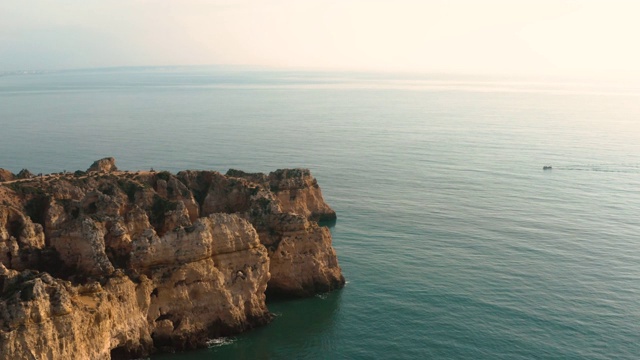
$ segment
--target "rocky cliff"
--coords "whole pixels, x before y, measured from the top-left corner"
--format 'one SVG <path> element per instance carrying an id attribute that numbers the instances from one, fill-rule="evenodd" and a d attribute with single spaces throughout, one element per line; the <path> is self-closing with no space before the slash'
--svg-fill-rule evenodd
<path id="1" fill-rule="evenodd" d="M 344 283 L 328 229 L 317 224 L 318 219 L 335 219 L 335 213 L 324 201 L 317 183 L 307 169 L 279 170 L 270 174 L 251 174 L 231 169 L 226 175 L 211 171 L 183 171 L 175 175 L 167 172 L 118 172 L 112 157 L 94 163 L 88 173 L 60 174 L 21 180 L 9 176 L 0 186 L 0 359 L 60 359 L 75 358 L 98 359 L 142 357 L 157 351 L 204 347 L 208 339 L 240 332 L 268 323 L 272 319 L 265 302 L 267 292 L 291 296 L 307 296 L 340 288 Z"/>

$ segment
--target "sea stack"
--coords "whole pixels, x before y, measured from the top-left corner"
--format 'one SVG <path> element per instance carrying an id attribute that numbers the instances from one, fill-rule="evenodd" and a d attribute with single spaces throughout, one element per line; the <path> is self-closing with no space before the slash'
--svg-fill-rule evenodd
<path id="1" fill-rule="evenodd" d="M 124 359 L 144 357 L 158 351 L 172 351 L 206 346 L 208 339 L 239 333 L 268 323 L 272 319 L 265 302 L 267 292 L 289 296 L 308 296 L 342 287 L 344 282 L 328 228 L 317 225 L 318 220 L 335 218 L 335 213 L 324 201 L 316 180 L 307 169 L 286 169 L 267 174 L 252 174 L 230 169 L 226 176 L 214 171 L 150 172 L 118 172 L 113 157 L 94 162 L 86 175 L 80 172 L 0 183 L 0 359 L 69 359 Z"/>

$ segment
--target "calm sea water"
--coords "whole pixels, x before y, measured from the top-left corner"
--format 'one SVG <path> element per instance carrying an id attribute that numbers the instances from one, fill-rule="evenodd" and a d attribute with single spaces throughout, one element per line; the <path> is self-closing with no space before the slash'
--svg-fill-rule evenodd
<path id="1" fill-rule="evenodd" d="M 113 155 L 122 169 L 196 169 L 265 171 L 286 167 L 309 167 L 318 179 L 327 200 L 340 217 L 332 232 L 339 259 L 348 283 L 344 290 L 304 300 L 270 303 L 270 310 L 278 315 L 272 324 L 247 334 L 217 341 L 210 349 L 156 357 L 160 359 L 418 359 L 638 359 L 640 353 L 640 88 L 618 85 L 464 77 L 228 71 L 212 68 L 170 68 L 166 69 L 117 69 L 0 77 L 0 166 L 16 172 L 26 166 L 34 173 L 86 169 L 94 159 Z M 553 171 L 542 171 L 542 165 L 553 165 Z"/>

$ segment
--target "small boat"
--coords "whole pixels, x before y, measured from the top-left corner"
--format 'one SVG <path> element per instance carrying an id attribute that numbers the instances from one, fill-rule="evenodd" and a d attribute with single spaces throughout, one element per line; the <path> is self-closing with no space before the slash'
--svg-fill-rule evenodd
<path id="1" fill-rule="evenodd" d="M 543 166 L 543 170 L 552 170 L 552 166 L 548 165 L 544 165 L 546 166 Z"/>

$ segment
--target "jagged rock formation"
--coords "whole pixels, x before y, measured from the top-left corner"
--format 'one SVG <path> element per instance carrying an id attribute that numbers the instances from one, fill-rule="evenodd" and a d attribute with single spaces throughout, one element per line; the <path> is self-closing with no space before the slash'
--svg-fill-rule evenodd
<path id="1" fill-rule="evenodd" d="M 16 178 L 21 179 L 28 179 L 33 177 L 34 175 L 27 169 L 22 169 L 16 176 Z"/>
<path id="2" fill-rule="evenodd" d="M 201 347 L 211 338 L 240 332 L 269 322 L 271 318 L 265 303 L 266 292 L 295 296 L 307 296 L 341 287 L 344 283 L 328 229 L 317 224 L 314 220 L 335 218 L 335 212 L 323 201 L 318 184 L 307 169 L 279 170 L 268 175 L 230 170 L 226 176 L 214 171 L 183 171 L 175 175 L 165 172 L 116 173 L 114 158 L 92 164 L 89 175 L 78 174 L 14 181 L 0 186 L 0 359 L 48 358 L 53 359 L 80 358 L 102 359 L 141 357 L 156 351 Z"/>
<path id="3" fill-rule="evenodd" d="M 87 172 L 92 172 L 107 173 L 112 172 L 118 170 L 115 164 L 115 158 L 111 157 L 107 157 L 96 161 L 87 169 Z"/>
<path id="4" fill-rule="evenodd" d="M 267 175 L 259 173 L 246 173 L 239 170 L 232 169 L 227 172 L 227 176 L 238 177 L 244 178 L 252 182 L 258 183 L 267 188 L 274 194 L 279 202 L 283 212 L 290 212 L 302 215 L 311 220 L 316 221 L 336 220 L 336 214 L 324 201 L 319 185 L 308 169 L 284 169 L 278 170 Z"/>

